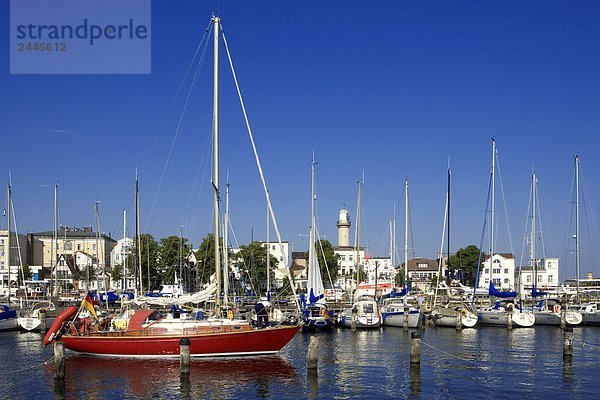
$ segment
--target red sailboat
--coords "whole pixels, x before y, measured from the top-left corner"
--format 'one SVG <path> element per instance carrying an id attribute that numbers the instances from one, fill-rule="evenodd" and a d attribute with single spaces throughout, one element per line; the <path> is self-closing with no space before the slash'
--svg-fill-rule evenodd
<path id="1" fill-rule="evenodd" d="M 221 318 L 220 289 L 221 284 L 220 273 L 219 226 L 218 157 L 214 156 L 213 183 L 215 194 L 215 255 L 217 290 L 215 301 L 215 318 L 197 320 L 165 317 L 158 311 L 145 309 L 127 310 L 117 317 L 111 319 L 107 318 L 91 326 L 89 318 L 85 318 L 86 314 L 96 315 L 91 299 L 85 298 L 81 307 L 70 307 L 57 317 L 44 339 L 44 346 L 58 340 L 63 342 L 66 348 L 81 353 L 108 356 L 137 357 L 175 357 L 180 355 L 180 340 L 184 338 L 189 339 L 191 356 L 202 357 L 274 354 L 286 346 L 301 328 L 301 324 L 281 324 L 258 328 L 252 326 L 249 320 Z M 219 38 L 221 31 L 220 18 L 213 17 L 215 59 L 214 64 L 214 92 L 213 139 L 214 155 L 218 154 L 218 52 Z M 259 163 L 259 169 L 272 217 L 274 218 L 266 185 Z"/>

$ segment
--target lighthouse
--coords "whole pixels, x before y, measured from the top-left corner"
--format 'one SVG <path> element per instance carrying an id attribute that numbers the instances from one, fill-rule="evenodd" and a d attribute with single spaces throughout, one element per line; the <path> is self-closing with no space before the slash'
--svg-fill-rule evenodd
<path id="1" fill-rule="evenodd" d="M 338 247 L 342 248 L 345 247 L 349 247 L 350 245 L 349 229 L 351 225 L 348 210 L 342 208 L 339 213 L 339 218 L 337 223 L 338 231 Z"/>

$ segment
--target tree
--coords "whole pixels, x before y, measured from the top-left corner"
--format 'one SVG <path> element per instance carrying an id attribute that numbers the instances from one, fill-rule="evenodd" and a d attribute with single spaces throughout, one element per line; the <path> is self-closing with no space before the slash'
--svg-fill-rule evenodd
<path id="1" fill-rule="evenodd" d="M 180 268 L 183 276 L 186 272 L 187 266 L 186 260 L 187 256 L 187 249 L 189 245 L 187 242 L 187 238 L 181 238 L 173 235 L 160 240 L 160 251 L 161 277 L 163 282 L 175 282 L 175 276 L 178 277 L 179 282 L 182 282 L 182 277 L 180 276 Z"/>
<path id="2" fill-rule="evenodd" d="M 20 267 L 20 271 L 18 274 L 18 282 L 19 286 L 24 284 L 23 280 L 27 280 L 31 279 L 32 275 L 32 273 L 29 265 L 25 264 Z"/>
<path id="3" fill-rule="evenodd" d="M 460 249 L 453 255 L 449 257 L 447 264 L 449 271 L 449 276 L 453 278 L 455 270 L 462 270 L 464 275 L 465 282 L 472 285 L 476 275 L 477 269 L 483 266 L 479 264 L 480 256 L 480 251 L 478 247 L 474 245 L 470 245 Z M 485 260 L 488 256 L 483 252 L 481 252 L 481 260 Z"/>
<path id="4" fill-rule="evenodd" d="M 157 287 L 160 283 L 158 273 L 159 245 L 151 234 L 140 234 L 140 244 L 141 260 L 137 260 L 138 257 L 137 246 L 137 240 L 134 246 L 134 259 L 136 260 L 133 264 L 134 276 L 138 276 L 141 264 L 142 286 L 148 291 Z M 149 280 L 151 287 L 147 288 Z"/>
<path id="5" fill-rule="evenodd" d="M 267 248 L 260 243 L 255 241 L 248 245 L 244 245 L 240 246 L 240 250 L 236 255 L 238 262 L 243 262 L 244 267 L 242 272 L 246 278 L 246 282 L 252 282 L 254 286 L 258 285 L 259 289 L 261 283 L 265 283 L 267 275 L 266 272 L 267 268 L 266 264 L 267 256 Z M 271 282 L 273 279 L 273 268 L 275 268 L 278 263 L 277 258 L 270 254 Z"/>
<path id="6" fill-rule="evenodd" d="M 122 264 L 116 264 L 112 269 L 111 278 L 113 282 L 119 282 L 123 279 L 124 275 L 124 271 L 123 266 Z"/>
<path id="7" fill-rule="evenodd" d="M 196 276 L 197 284 L 208 282 L 210 277 L 215 271 L 214 234 L 209 233 L 202 241 L 198 249 L 195 254 L 197 262 Z"/>
<path id="8" fill-rule="evenodd" d="M 330 276 L 334 283 L 339 269 L 339 255 L 335 254 L 333 247 L 330 242 L 326 239 L 322 239 L 318 241 L 317 240 L 316 245 L 317 257 L 320 268 L 321 275 L 323 282 L 328 282 Z M 323 259 L 323 253 L 325 256 Z"/>

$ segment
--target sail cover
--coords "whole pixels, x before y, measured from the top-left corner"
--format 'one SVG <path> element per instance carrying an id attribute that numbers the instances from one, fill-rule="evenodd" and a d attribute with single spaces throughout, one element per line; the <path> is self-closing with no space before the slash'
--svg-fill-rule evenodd
<path id="1" fill-rule="evenodd" d="M 506 292 L 502 292 L 496 289 L 494 285 L 490 282 L 489 290 L 489 294 L 490 296 L 494 296 L 500 298 L 509 298 L 516 297 L 516 292 L 510 291 Z"/>
<path id="2" fill-rule="evenodd" d="M 307 288 L 309 304 L 312 304 L 318 302 L 325 303 L 324 294 L 324 288 L 320 271 L 314 240 L 311 240 L 310 244 L 309 253 L 308 267 Z"/>

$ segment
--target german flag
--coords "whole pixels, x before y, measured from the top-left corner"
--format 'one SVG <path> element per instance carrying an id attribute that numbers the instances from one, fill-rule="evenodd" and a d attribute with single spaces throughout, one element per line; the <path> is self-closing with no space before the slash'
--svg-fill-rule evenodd
<path id="1" fill-rule="evenodd" d="M 88 292 L 85 298 L 82 300 L 81 307 L 85 308 L 90 311 L 90 312 L 97 320 L 97 315 L 94 306 L 92 298 L 89 292 Z"/>

